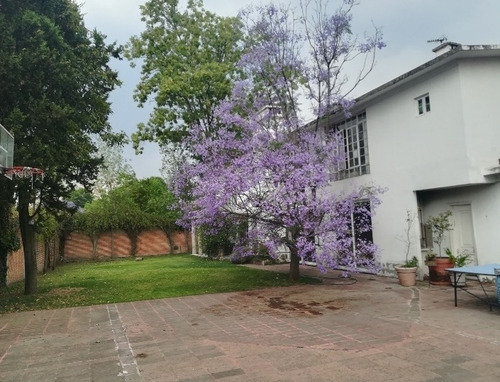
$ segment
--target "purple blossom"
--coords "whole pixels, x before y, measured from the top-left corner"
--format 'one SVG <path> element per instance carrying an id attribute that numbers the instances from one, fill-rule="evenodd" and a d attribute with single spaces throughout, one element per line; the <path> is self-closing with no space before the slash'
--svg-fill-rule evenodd
<path id="1" fill-rule="evenodd" d="M 288 249 L 294 263 L 304 257 L 316 261 L 320 269 L 339 268 L 356 272 L 359 268 L 376 269 L 376 247 L 371 243 L 353 237 L 353 213 L 357 216 L 356 228 L 362 232 L 369 229 L 371 215 L 379 202 L 377 198 L 381 191 L 376 187 L 354 190 L 348 194 L 334 193 L 330 187 L 331 173 L 345 161 L 341 136 L 312 128 L 304 128 L 299 116 L 298 95 L 301 89 L 316 103 L 315 108 L 318 117 L 330 112 L 334 105 L 340 106 L 347 115 L 353 102 L 342 90 L 342 67 L 351 54 L 368 53 L 384 44 L 378 35 L 359 44 L 352 38 L 350 9 L 355 4 L 350 0 L 332 16 L 321 14 L 314 28 L 306 22 L 302 31 L 297 27 L 289 10 L 273 6 L 251 7 L 240 13 L 240 17 L 247 25 L 247 48 L 238 65 L 245 78 L 235 83 L 231 98 L 220 104 L 215 113 L 219 128 L 208 133 L 201 127 L 193 127 L 188 143 L 197 161 L 185 165 L 179 175 L 175 190 L 184 211 L 183 225 L 210 226 L 215 233 L 227 220 L 244 219 L 248 221 L 248 231 L 239 237 L 234 250 L 236 256 L 246 256 L 255 252 L 255 248 L 264 248 L 272 256 L 277 256 L 284 248 Z M 302 57 L 305 42 L 315 47 L 307 60 Z M 359 199 L 368 200 L 373 208 L 367 209 L 357 203 Z"/>

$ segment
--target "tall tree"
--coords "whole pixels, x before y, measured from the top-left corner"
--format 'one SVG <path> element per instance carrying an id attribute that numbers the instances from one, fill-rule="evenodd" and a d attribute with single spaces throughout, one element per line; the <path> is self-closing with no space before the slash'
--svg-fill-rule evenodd
<path id="1" fill-rule="evenodd" d="M 128 46 L 127 54 L 130 59 L 143 59 L 141 82 L 137 87 L 134 97 L 140 107 L 153 98 L 155 106 L 148 122 L 140 124 L 133 138 L 136 149 L 140 147 L 140 141 L 157 141 L 162 147 L 168 143 L 181 143 L 192 125 L 197 125 L 209 130 L 215 126 L 214 111 L 219 102 L 230 94 L 233 80 L 236 75 L 235 62 L 239 59 L 241 49 L 238 43 L 241 38 L 238 19 L 221 17 L 203 9 L 203 0 L 188 0 L 185 11 L 180 10 L 178 0 L 149 0 L 141 7 L 143 20 L 146 24 L 146 30 L 139 36 L 132 37 Z"/>
<path id="2" fill-rule="evenodd" d="M 128 160 L 123 157 L 123 149 L 122 145 L 110 145 L 104 140 L 98 137 L 97 142 L 97 147 L 98 149 L 97 156 L 102 158 L 102 162 L 99 168 L 99 174 L 94 184 L 93 192 L 96 197 L 101 197 L 109 192 L 113 189 L 123 184 L 124 181 L 130 177 L 135 177 L 135 174 Z"/>
<path id="3" fill-rule="evenodd" d="M 2 31 L 0 42 L 0 54 L 2 61 L 0 68 L 0 121 L 15 135 L 15 164 L 43 169 L 46 176 L 36 178 L 33 182 L 15 178 L 17 190 L 19 216 L 25 260 L 25 294 L 34 294 L 37 290 L 37 272 L 34 236 L 37 208 L 42 205 L 49 209 L 61 207 L 61 200 L 67 196 L 77 183 L 89 187 L 96 176 L 101 159 L 93 155 L 98 151 L 93 137 L 100 136 L 113 143 L 122 140 L 123 134 L 113 134 L 107 120 L 111 111 L 107 96 L 119 83 L 116 73 L 108 65 L 110 59 L 119 57 L 120 49 L 113 44 L 105 44 L 105 36 L 95 30 L 86 30 L 79 7 L 73 0 L 1 0 L 0 5 L 0 27 Z M 33 204 L 36 196 L 40 203 Z"/>
<path id="4" fill-rule="evenodd" d="M 316 261 L 320 268 L 340 268 L 355 271 L 361 267 L 370 269 L 376 266 L 376 248 L 370 241 L 353 235 L 353 226 L 362 233 L 370 230 L 370 216 L 378 201 L 377 197 L 379 190 L 375 187 L 355 189 L 349 194 L 336 194 L 329 188 L 331 179 L 344 160 L 343 138 L 322 124 L 334 105 L 342 107 L 349 104 L 348 98 L 335 78 L 342 78 L 342 56 L 349 51 L 370 57 L 384 45 L 378 30 L 363 42 L 351 37 L 350 26 L 353 0 L 346 0 L 341 8 L 331 15 L 317 11 L 311 19 L 307 15 L 307 3 L 303 8 L 303 18 L 296 18 L 290 9 L 276 7 L 272 5 L 252 7 L 241 14 L 245 23 L 247 49 L 237 66 L 245 74 L 245 79 L 236 83 L 230 98 L 218 107 L 216 115 L 219 120 L 218 130 L 207 135 L 203 128 L 193 129 L 189 142 L 199 161 L 186 165 L 177 183 L 177 190 L 185 212 L 184 221 L 187 225 L 221 227 L 228 221 L 235 223 L 244 219 L 250 222 L 247 234 L 240 236 L 236 251 L 244 255 L 251 254 L 256 248 L 263 245 L 271 255 L 275 256 L 286 246 L 291 256 L 290 279 L 298 279 L 300 259 L 307 258 Z M 299 114 L 299 95 L 308 92 L 315 105 L 316 123 L 304 127 Z M 319 1 L 316 9 L 325 9 L 326 5 Z M 303 53 L 307 47 L 310 54 L 305 57 Z M 371 206 L 358 201 L 368 200 Z"/>

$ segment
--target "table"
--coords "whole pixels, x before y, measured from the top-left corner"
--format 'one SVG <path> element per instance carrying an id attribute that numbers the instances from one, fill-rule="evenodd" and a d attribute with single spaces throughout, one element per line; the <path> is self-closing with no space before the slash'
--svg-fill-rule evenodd
<path id="1" fill-rule="evenodd" d="M 454 294 L 455 306 L 457 306 L 457 289 L 460 289 L 489 304 L 491 309 L 493 305 L 500 306 L 500 273 L 500 264 L 489 264 L 473 266 L 460 267 L 450 268 L 445 269 L 452 274 L 453 285 L 454 289 Z M 457 282 L 458 276 L 456 276 L 462 274 L 464 274 L 476 277 L 483 291 L 485 298 L 472 293 L 463 286 L 459 286 Z M 492 304 L 489 300 L 489 298 L 485 290 L 482 282 L 479 276 L 491 276 L 496 277 L 497 287 L 497 304 Z"/>

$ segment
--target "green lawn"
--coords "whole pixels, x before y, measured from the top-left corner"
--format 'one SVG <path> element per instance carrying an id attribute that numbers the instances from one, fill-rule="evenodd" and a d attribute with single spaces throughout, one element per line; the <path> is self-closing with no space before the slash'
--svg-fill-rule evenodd
<path id="1" fill-rule="evenodd" d="M 232 264 L 226 261 L 213 260 L 187 255 L 170 255 L 157 257 L 147 257 L 142 261 L 127 259 L 111 261 L 62 264 L 53 271 L 38 277 L 38 294 L 30 296 L 23 295 L 24 281 L 9 286 L 8 291 L 4 288 L 0 289 L 0 312 L 47 309 L 131 301 L 235 291 L 290 285 L 287 274 L 258 270 Z M 310 279 L 302 279 L 301 282 L 315 282 Z"/>

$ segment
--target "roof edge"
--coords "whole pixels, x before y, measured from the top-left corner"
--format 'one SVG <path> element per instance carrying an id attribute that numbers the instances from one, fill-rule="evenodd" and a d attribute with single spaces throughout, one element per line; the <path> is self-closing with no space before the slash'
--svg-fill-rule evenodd
<path id="1" fill-rule="evenodd" d="M 468 55 L 473 53 L 469 52 L 489 52 L 497 50 L 500 57 L 500 45 L 494 44 L 496 45 L 463 45 L 449 42 L 440 45 L 432 51 L 441 50 L 447 46 L 452 46 L 448 50 L 429 61 L 417 67 L 366 93 L 355 99 L 355 104 L 366 101 L 378 94 L 387 91 L 395 86 L 402 81 L 407 80 L 422 72 L 428 71 L 439 64 L 443 64 L 454 59 L 454 56 L 460 53 Z"/>

